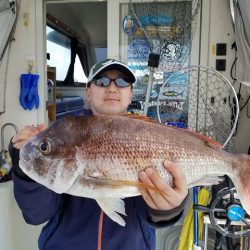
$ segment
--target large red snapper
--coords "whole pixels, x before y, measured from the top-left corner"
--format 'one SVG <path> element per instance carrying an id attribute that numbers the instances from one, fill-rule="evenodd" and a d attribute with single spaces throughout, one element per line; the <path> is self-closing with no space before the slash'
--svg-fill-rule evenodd
<path id="1" fill-rule="evenodd" d="M 180 165 L 186 177 L 189 187 L 200 185 L 210 185 L 218 183 L 220 176 L 227 174 L 232 180 L 237 190 L 244 209 L 250 214 L 250 157 L 246 155 L 236 155 L 225 152 L 217 143 L 208 138 L 185 129 L 178 129 L 135 117 L 107 115 L 79 117 L 65 117 L 57 121 L 53 125 L 29 140 L 22 149 L 20 153 L 20 167 L 27 175 L 39 183 L 58 193 L 66 193 L 95 199 L 106 214 L 119 224 L 125 225 L 125 221 L 118 213 L 126 215 L 122 198 L 140 195 L 138 187 L 142 187 L 138 177 L 139 172 L 153 166 L 167 183 L 172 184 L 172 177 L 162 165 L 165 159 L 175 162 Z"/>

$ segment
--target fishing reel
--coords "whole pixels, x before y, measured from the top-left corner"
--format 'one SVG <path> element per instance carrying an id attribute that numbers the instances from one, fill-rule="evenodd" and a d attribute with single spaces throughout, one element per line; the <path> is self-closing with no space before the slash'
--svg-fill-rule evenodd
<path id="1" fill-rule="evenodd" d="M 235 187 L 229 188 L 227 187 L 220 190 L 215 196 L 215 197 L 209 206 L 203 206 L 196 204 L 194 206 L 194 210 L 198 210 L 205 213 L 209 215 L 210 222 L 221 235 L 233 238 L 246 237 L 250 236 L 250 218 L 242 207 L 237 197 L 237 193 Z"/>

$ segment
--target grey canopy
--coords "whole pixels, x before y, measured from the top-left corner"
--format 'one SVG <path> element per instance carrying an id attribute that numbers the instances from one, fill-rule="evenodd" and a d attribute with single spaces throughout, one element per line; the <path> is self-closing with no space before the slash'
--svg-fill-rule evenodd
<path id="1" fill-rule="evenodd" d="M 5 53 L 9 51 L 9 50 L 11 42 L 12 41 L 15 28 L 18 14 L 17 13 L 17 1 L 19 0 L 0 0 L 0 25 L 1 29 L 0 36 L 0 115 L 4 113 L 5 111 L 5 94 L 6 86 L 7 78 L 6 80 L 8 65 L 8 61 L 9 53 Z"/>
<path id="2" fill-rule="evenodd" d="M 3 55 L 8 44 L 8 42 L 11 38 L 11 34 L 15 23 L 16 17 L 16 10 L 15 1 L 3 0 L 1 0 L 0 3 L 0 25 L 1 29 L 0 36 L 0 57 L 2 61 Z"/>

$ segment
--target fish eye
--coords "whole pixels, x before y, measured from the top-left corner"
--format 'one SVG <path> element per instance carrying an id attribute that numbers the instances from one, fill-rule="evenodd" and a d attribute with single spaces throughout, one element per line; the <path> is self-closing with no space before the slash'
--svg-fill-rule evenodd
<path id="1" fill-rule="evenodd" d="M 42 153 L 46 155 L 47 153 L 48 155 L 51 151 L 51 145 L 50 141 L 46 140 L 44 140 L 44 141 L 40 143 L 39 148 Z"/>

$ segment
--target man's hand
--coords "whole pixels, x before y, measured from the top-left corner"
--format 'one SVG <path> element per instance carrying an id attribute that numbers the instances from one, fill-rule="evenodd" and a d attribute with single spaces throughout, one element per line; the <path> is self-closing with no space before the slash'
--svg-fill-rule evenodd
<path id="1" fill-rule="evenodd" d="M 184 174 L 178 165 L 173 163 L 169 161 L 164 161 L 164 167 L 172 174 L 173 178 L 174 186 L 172 187 L 166 183 L 164 181 L 159 175 L 153 168 L 148 168 L 144 171 L 141 172 L 139 176 L 142 182 L 148 185 L 155 187 L 162 192 L 157 192 L 156 190 L 150 189 L 142 189 L 141 192 L 142 195 L 147 204 L 152 208 L 158 210 L 170 210 L 175 208 L 179 206 L 183 202 L 186 197 L 188 193 L 186 178 Z"/>
<path id="2" fill-rule="evenodd" d="M 43 124 L 41 124 L 37 127 L 31 126 L 26 126 L 22 129 L 21 129 L 19 133 L 12 138 L 12 143 L 14 148 L 19 149 L 27 142 L 27 140 L 34 136 L 46 128 L 47 127 Z"/>

